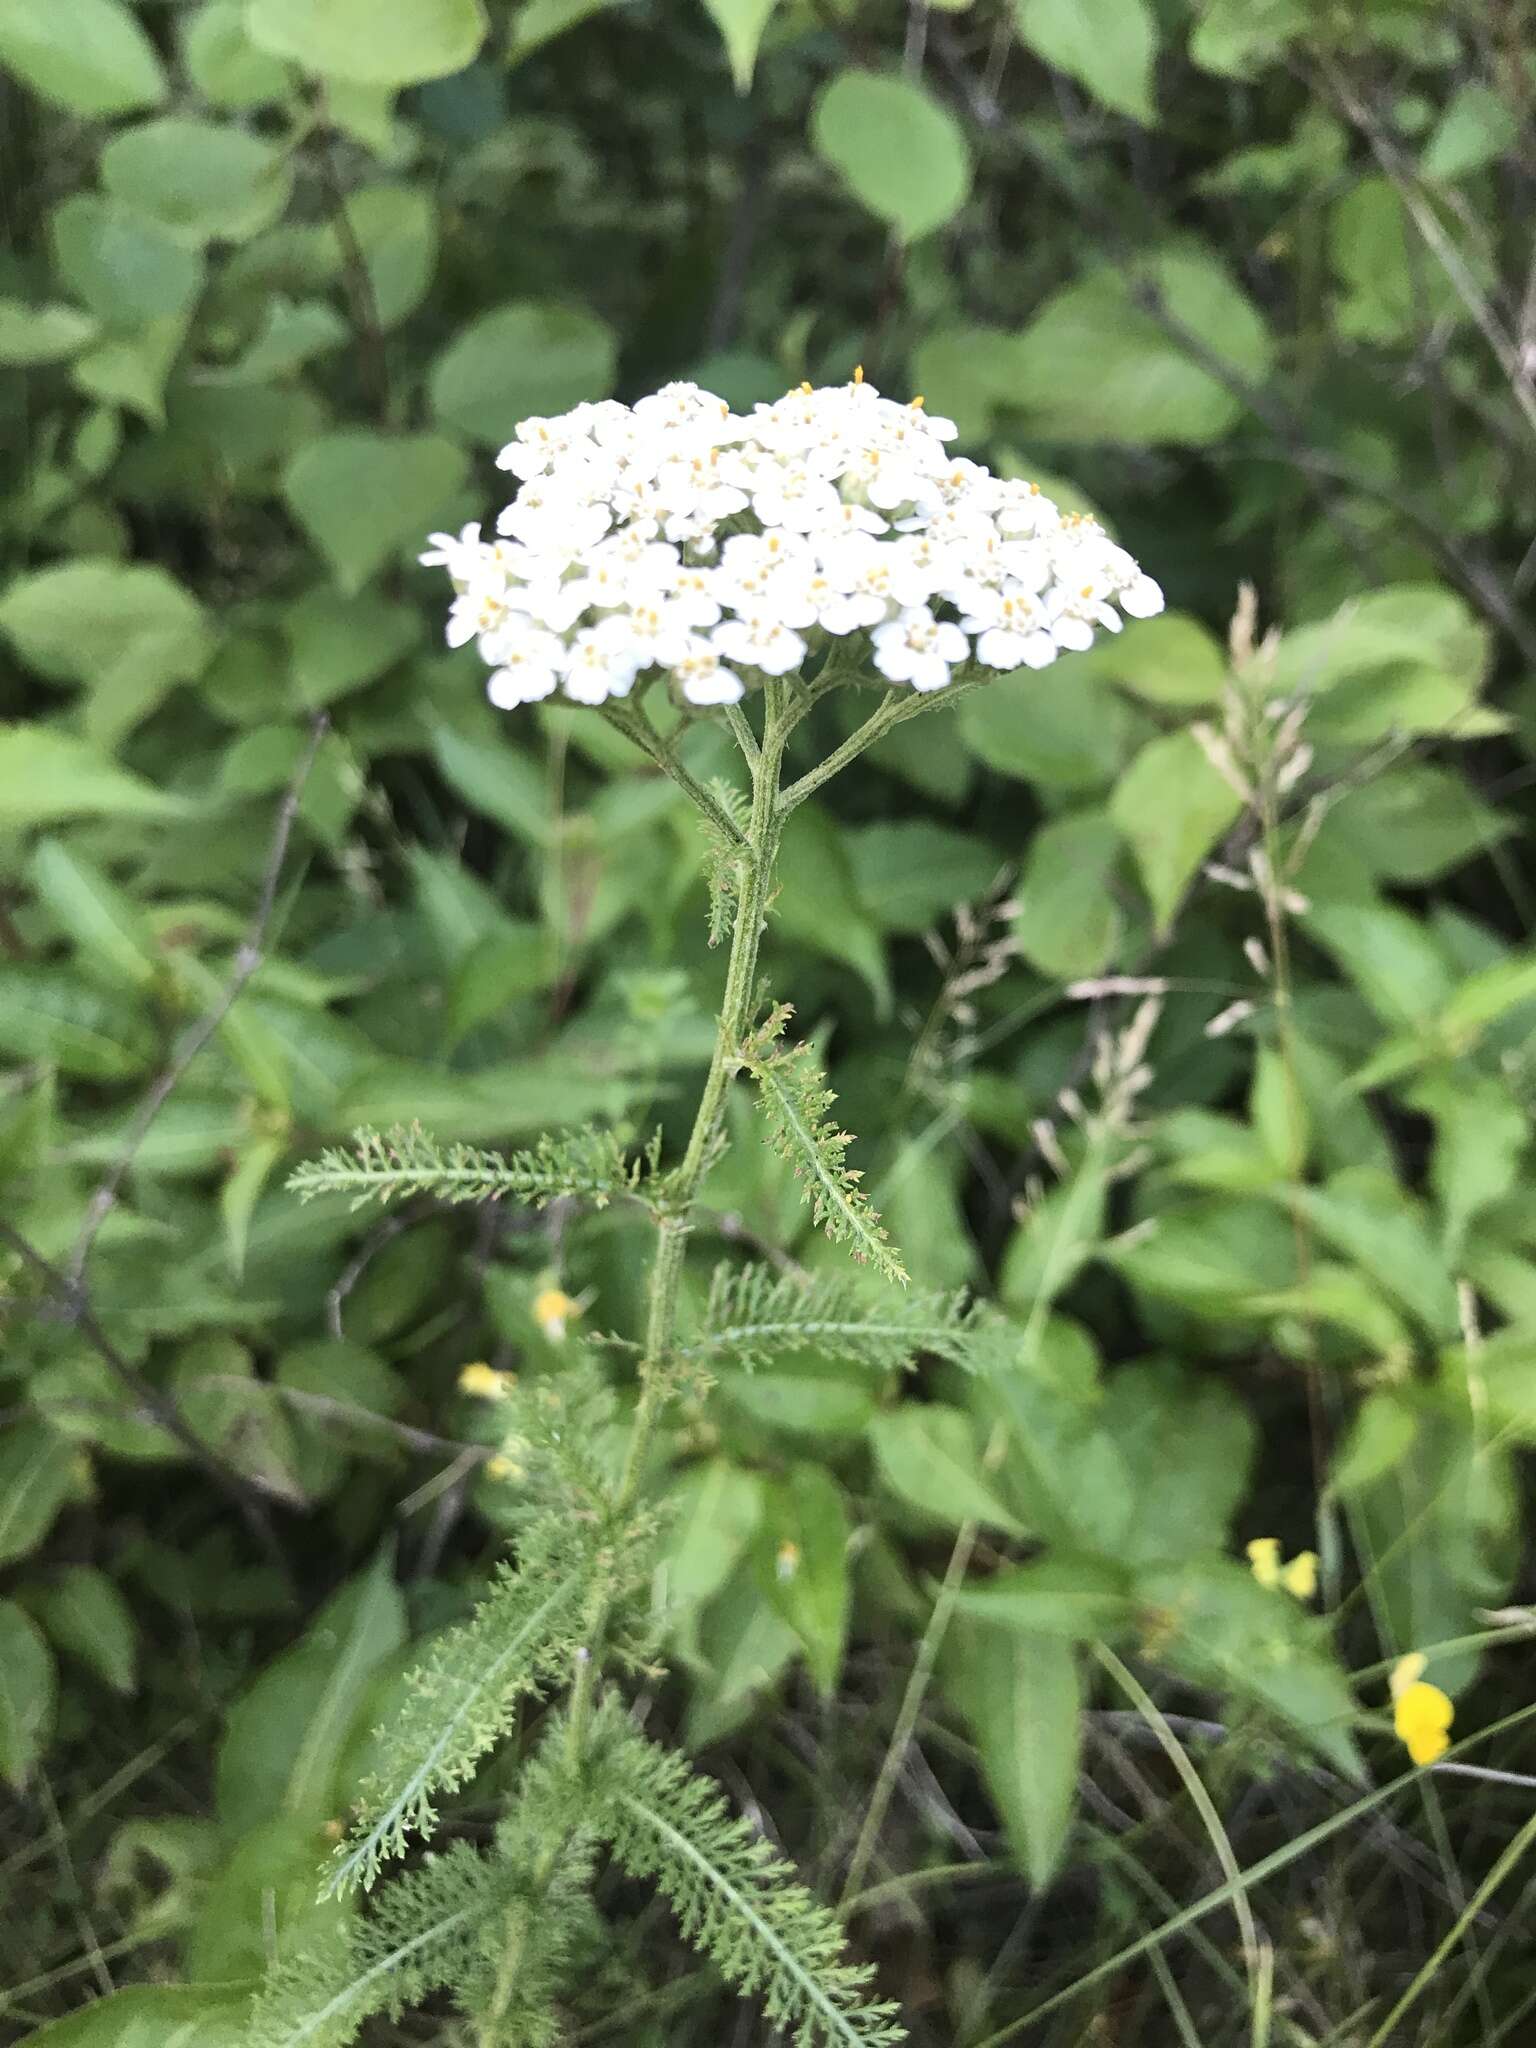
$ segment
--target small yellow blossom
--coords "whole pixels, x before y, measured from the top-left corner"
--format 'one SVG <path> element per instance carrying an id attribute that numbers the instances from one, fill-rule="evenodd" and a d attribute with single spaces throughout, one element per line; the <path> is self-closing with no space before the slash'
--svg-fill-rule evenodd
<path id="1" fill-rule="evenodd" d="M 792 1579 L 797 1573 L 801 1560 L 801 1551 L 799 1546 L 792 1541 L 786 1540 L 779 1545 L 776 1558 L 776 1572 L 779 1579 L 785 1581 Z"/>
<path id="2" fill-rule="evenodd" d="M 513 1380 L 512 1375 L 498 1371 L 485 1362 L 474 1362 L 463 1367 L 458 1377 L 458 1387 L 462 1393 L 489 1400 L 504 1399 Z"/>
<path id="3" fill-rule="evenodd" d="M 547 1338 L 553 1342 L 562 1342 L 566 1335 L 568 1323 L 582 1314 L 582 1305 L 558 1288 L 549 1288 L 542 1291 L 535 1297 L 532 1310 L 534 1318 Z"/>
<path id="4" fill-rule="evenodd" d="M 1415 1652 L 1398 1659 L 1388 1679 L 1394 1710 L 1394 1728 L 1414 1764 L 1421 1767 L 1436 1761 L 1450 1747 L 1450 1730 L 1454 1716 L 1454 1704 L 1442 1689 L 1422 1679 L 1427 1660 L 1422 1653 Z"/>
<path id="5" fill-rule="evenodd" d="M 496 1455 L 486 1461 L 484 1468 L 485 1476 L 494 1482 L 506 1482 L 519 1480 L 526 1476 L 523 1468 L 505 1455 Z"/>
<path id="6" fill-rule="evenodd" d="M 1315 1552 L 1303 1551 L 1288 1562 L 1282 1562 L 1280 1542 L 1272 1536 L 1253 1539 L 1245 1548 L 1254 1578 L 1266 1590 L 1282 1589 L 1300 1601 L 1309 1601 L 1316 1595 L 1318 1582 L 1318 1560 Z"/>

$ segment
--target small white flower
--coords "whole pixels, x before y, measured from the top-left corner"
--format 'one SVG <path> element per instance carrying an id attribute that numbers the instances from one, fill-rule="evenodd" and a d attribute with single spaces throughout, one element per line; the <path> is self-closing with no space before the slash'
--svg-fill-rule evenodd
<path id="1" fill-rule="evenodd" d="M 599 704 L 611 697 L 628 695 L 639 666 L 625 633 L 611 631 L 612 621 L 598 626 L 584 629 L 576 634 L 570 646 L 564 680 L 564 694 L 579 702 Z"/>
<path id="2" fill-rule="evenodd" d="M 804 659 L 807 643 L 783 623 L 776 611 L 764 608 L 727 621 L 716 627 L 711 637 L 711 644 L 729 659 L 774 676 L 785 675 Z"/>
<path id="3" fill-rule="evenodd" d="M 480 522 L 472 522 L 465 525 L 457 536 L 438 531 L 428 535 L 430 548 L 418 555 L 417 560 L 423 566 L 440 566 L 446 568 L 451 580 L 461 588 L 471 580 L 482 555 Z"/>
<path id="4" fill-rule="evenodd" d="M 949 683 L 951 666 L 966 659 L 970 648 L 959 626 L 937 621 L 926 607 L 914 607 L 903 610 L 898 618 L 876 628 L 873 635 L 875 666 L 892 682 L 907 682 L 920 692 L 944 688 Z"/>
<path id="5" fill-rule="evenodd" d="M 744 686 L 732 670 L 722 664 L 718 651 L 707 641 L 697 638 L 689 642 L 684 652 L 672 665 L 672 672 L 688 702 L 702 706 L 737 702 L 744 694 Z"/>
<path id="6" fill-rule="evenodd" d="M 451 646 L 475 643 L 491 669 L 491 700 L 510 707 L 554 693 L 594 705 L 628 692 L 639 677 L 667 671 L 685 703 L 733 702 L 744 690 L 743 676 L 788 675 L 807 657 L 807 636 L 872 635 L 874 664 L 889 680 L 939 690 L 963 660 L 995 669 L 1041 666 L 1163 606 L 1161 589 L 1093 520 L 1062 512 L 1032 482 L 1000 479 L 976 462 L 949 454 L 955 423 L 888 399 L 857 375 L 847 386 L 817 390 L 806 384 L 744 417 L 692 382 L 673 382 L 631 408 L 612 399 L 521 422 L 498 460 L 520 483 L 488 543 L 478 523 L 431 536 L 421 561 L 445 569 L 454 589 L 446 626 Z"/>

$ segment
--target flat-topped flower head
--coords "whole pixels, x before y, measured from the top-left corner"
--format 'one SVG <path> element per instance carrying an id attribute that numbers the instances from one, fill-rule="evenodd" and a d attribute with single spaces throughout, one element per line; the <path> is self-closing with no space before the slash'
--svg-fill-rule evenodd
<path id="1" fill-rule="evenodd" d="M 612 400 L 522 422 L 498 461 L 520 484 L 487 542 L 478 524 L 432 538 L 420 561 L 445 569 L 455 589 L 447 631 L 451 646 L 475 641 L 492 671 L 488 694 L 507 709 L 554 695 L 597 706 L 660 674 L 682 702 L 702 707 L 729 703 L 765 680 L 819 665 L 831 641 L 859 639 L 871 677 L 926 693 L 997 672 L 1040 668 L 1164 604 L 1159 586 L 1091 519 L 1064 514 L 1032 483 L 1003 479 L 947 448 L 957 429 L 916 400 L 897 404 L 858 375 L 843 387 L 800 387 L 744 416 L 693 383 L 675 381 L 631 407 Z"/>

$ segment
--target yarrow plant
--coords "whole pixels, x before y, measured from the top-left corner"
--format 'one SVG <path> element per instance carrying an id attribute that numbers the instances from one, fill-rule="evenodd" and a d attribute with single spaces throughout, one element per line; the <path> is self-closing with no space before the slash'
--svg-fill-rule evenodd
<path id="1" fill-rule="evenodd" d="M 885 398 L 859 375 L 845 387 L 801 388 L 745 417 L 693 383 L 675 383 L 629 407 L 613 400 L 523 422 L 498 461 L 521 481 L 488 542 L 477 524 L 433 537 L 422 563 L 446 567 L 455 587 L 447 634 L 451 646 L 475 641 L 490 668 L 489 698 L 504 709 L 558 694 L 594 706 L 628 696 L 639 678 L 660 671 L 691 706 L 738 702 L 750 686 L 794 672 L 830 643 L 867 634 L 871 667 L 889 682 L 923 692 L 945 689 L 957 672 L 1044 667 L 1122 622 L 1161 611 L 1162 591 L 1093 519 L 1063 512 L 1032 483 L 1004 479 L 946 449 L 955 423 Z"/>
<path id="2" fill-rule="evenodd" d="M 328 1879 L 333 1892 L 369 1885 L 437 1821 L 437 1800 L 467 1784 L 532 1699 L 545 1707 L 517 1774 L 517 1796 L 490 1845 L 428 1857 L 320 1947 L 279 1963 L 257 2001 L 249 2048 L 327 2048 L 353 2039 L 367 2018 L 448 1990 L 468 2016 L 478 2048 L 536 2048 L 564 2036 L 563 2006 L 602 1946 L 590 1892 L 600 1854 L 662 1893 L 692 1942 L 800 2048 L 879 2048 L 903 2038 L 892 2008 L 871 1997 L 870 1970 L 844 1959 L 842 1928 L 712 1785 L 633 1727 L 614 1675 L 653 1651 L 648 1594 L 664 1504 L 655 1499 L 659 1422 L 678 1392 L 706 1393 L 709 1367 L 823 1343 L 886 1372 L 927 1354 L 981 1369 L 997 1357 L 999 1326 L 964 1297 L 915 1293 L 854 1168 L 812 1047 L 791 1037 L 792 1007 L 769 998 L 758 973 L 781 834 L 793 809 L 892 726 L 1005 670 L 1040 668 L 1163 602 L 1159 588 L 1098 525 L 946 451 L 953 424 L 887 400 L 859 378 L 833 390 L 800 389 L 744 418 L 693 384 L 522 424 L 500 460 L 521 482 L 491 542 L 472 524 L 422 555 L 451 574 L 450 643 L 478 642 L 494 703 L 508 708 L 557 695 L 599 708 L 689 794 L 708 828 L 712 939 L 731 940 L 712 1054 L 689 1133 L 673 1156 L 656 1143 L 632 1157 L 610 1131 L 563 1133 L 508 1157 L 410 1131 L 368 1132 L 294 1176 L 302 1195 L 641 1206 L 656 1230 L 621 1458 L 605 1456 L 619 1397 L 577 1321 L 585 1304 L 546 1288 L 534 1318 L 563 1356 L 559 1374 L 523 1382 L 477 1363 L 460 1383 L 506 1426 L 499 1454 L 531 1504 L 516 1552 L 469 1621 L 437 1638 L 392 1726 Z M 815 1223 L 889 1285 L 802 1284 L 756 1264 L 720 1267 L 693 1328 L 682 1327 L 682 1274 L 705 1175 L 722 1154 L 729 1091 L 742 1081 L 755 1093 L 769 1144 L 794 1164 Z M 748 790 L 698 784 L 642 701 L 660 680 L 684 711 L 723 717 L 742 751 Z M 843 682 L 884 679 L 884 699 L 856 731 L 793 782 L 783 778 L 787 741 L 820 696 Z M 792 1544 L 778 1554 L 781 1576 L 799 1565 Z"/>

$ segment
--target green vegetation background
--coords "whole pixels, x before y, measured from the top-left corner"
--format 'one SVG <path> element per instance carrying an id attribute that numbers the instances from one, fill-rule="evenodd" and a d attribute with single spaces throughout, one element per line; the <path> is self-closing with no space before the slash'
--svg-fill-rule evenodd
<path id="1" fill-rule="evenodd" d="M 488 0 L 0 0 L 0 1335 L 1 2035 L 69 2014 L 58 2048 L 238 2040 L 239 1985 L 322 1917 L 311 1882 L 423 1638 L 464 1609 L 519 1520 L 518 1467 L 494 1467 L 495 1407 L 458 1389 L 466 1362 L 552 1375 L 588 1330 L 632 1335 L 645 1234 L 626 1218 L 297 1204 L 285 1175 L 363 1123 L 495 1144 L 591 1117 L 642 1135 L 687 1114 L 717 999 L 695 823 L 677 791 L 586 713 L 491 714 L 474 654 L 443 652 L 441 579 L 412 560 L 426 530 L 492 515 L 506 488 L 492 457 L 519 417 L 694 375 L 739 405 L 853 371 L 956 418 L 964 450 L 1104 518 L 1169 590 L 1169 614 L 895 736 L 795 818 L 773 917 L 774 984 L 822 1046 L 870 1189 L 919 1286 L 994 1294 L 1029 1337 L 1029 1367 L 977 1382 L 932 1359 L 903 1377 L 813 1339 L 722 1374 L 668 1444 L 677 1514 L 655 1596 L 667 1667 L 648 1702 L 835 1897 L 959 1531 L 970 1590 L 928 1683 L 852 1927 L 919 2042 L 1519 2042 L 1536 2008 L 1525 1867 L 1463 1912 L 1529 1811 L 1531 1786 L 1434 1776 L 1284 1868 L 1247 1929 L 1223 1913 L 1023 2026 L 1035 2004 L 1348 1800 L 1348 1775 L 1395 1776 L 1384 1663 L 1424 1649 L 1465 1733 L 1514 1715 L 1477 1761 L 1531 1771 L 1521 1634 L 1523 1446 L 1536 1430 L 1536 1187 L 1530 1169 L 1536 466 L 1536 28 L 1529 6 L 1404 0 L 993 0 L 901 10 L 863 0 Z M 652 1918 L 616 1947 L 570 2039 L 751 2040 Z M 747 1124 L 717 1176 L 690 1286 L 745 1245 L 796 1271 L 848 1278 Z M 1091 1638 L 1111 1635 L 1178 1724 L 1213 1789 L 1215 1831 Z M 1323 1553 L 1319 1616 L 1250 1577 L 1241 1549 L 1262 1534 Z M 1163 998 L 1132 1099 L 1105 1102 L 1093 1050 L 1128 1029 L 1148 978 Z M 706 722 L 681 741 L 697 774 L 729 773 L 731 750 Z M 553 1285 L 582 1304 L 562 1336 L 533 1305 Z M 1389 2038 L 1372 2030 L 1456 1930 Z M 494 1772 L 463 1796 L 467 1830 L 495 1811 Z M 378 2041 L 455 2038 L 424 2020 Z"/>

